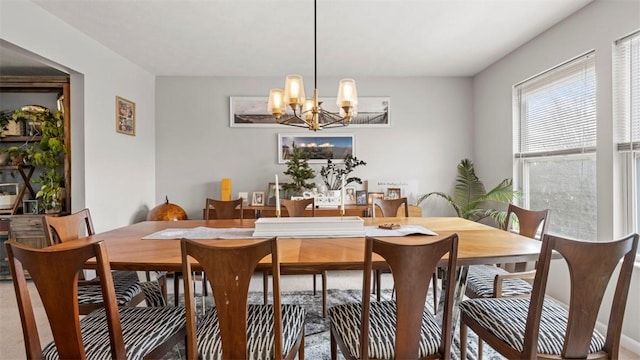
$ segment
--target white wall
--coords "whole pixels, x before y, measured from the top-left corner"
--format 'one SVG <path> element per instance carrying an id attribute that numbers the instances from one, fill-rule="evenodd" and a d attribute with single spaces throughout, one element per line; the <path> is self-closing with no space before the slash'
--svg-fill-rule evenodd
<path id="1" fill-rule="evenodd" d="M 72 187 L 73 211 L 89 206 L 97 230 L 101 231 L 125 225 L 144 218 L 146 207 L 155 205 L 155 137 L 154 76 L 116 54 L 32 3 L 24 1 L 1 1 L 0 34 L 3 40 L 58 64 L 70 71 L 72 82 Z M 135 137 L 115 133 L 115 96 L 121 96 L 136 103 L 137 124 Z"/>
<path id="2" fill-rule="evenodd" d="M 220 198 L 220 178 L 231 177 L 234 197 L 240 192 L 266 191 L 268 182 L 273 182 L 275 173 L 284 178 L 285 165 L 277 164 L 277 134 L 287 132 L 308 133 L 308 130 L 287 127 L 275 128 L 230 128 L 229 123 L 229 96 L 267 96 L 270 88 L 283 86 L 284 75 L 280 78 L 255 78 L 221 77 L 200 78 L 188 77 L 159 77 L 156 81 L 156 179 L 157 183 L 156 202 L 161 203 L 167 195 L 170 201 L 183 207 L 191 218 L 201 218 L 206 197 Z M 357 78 L 359 96 L 391 96 L 390 128 L 366 129 L 349 128 L 323 130 L 323 133 L 343 132 L 355 134 L 355 155 L 369 164 L 358 168 L 353 174 L 362 178 L 417 179 L 420 192 L 452 190 L 458 162 L 463 158 L 471 156 L 473 147 L 472 135 L 471 78 Z M 321 96 L 334 96 L 339 79 L 319 79 L 318 88 Z M 437 209 L 427 208 L 427 214 L 447 213 L 451 210 L 443 206 Z M 321 165 L 314 165 L 318 172 Z"/>
<path id="3" fill-rule="evenodd" d="M 620 236 L 622 230 L 614 226 L 619 223 L 619 201 L 616 197 L 621 186 L 614 175 L 612 103 L 612 47 L 615 40 L 628 34 L 640 27 L 640 1 L 604 1 L 598 0 L 579 11 L 475 76 L 474 81 L 475 159 L 479 172 L 487 174 L 487 182 L 491 183 L 512 175 L 513 158 L 512 85 L 595 48 L 596 55 L 598 140 L 597 145 L 598 238 L 604 240 Z M 623 333 L 628 337 L 626 346 L 633 347 L 636 353 L 640 353 L 640 313 L 636 305 L 640 302 L 640 269 L 636 268 L 625 318 Z M 548 292 L 555 297 L 567 302 L 566 268 L 556 266 L 554 275 L 550 279 Z M 599 319 L 606 323 L 606 316 Z"/>

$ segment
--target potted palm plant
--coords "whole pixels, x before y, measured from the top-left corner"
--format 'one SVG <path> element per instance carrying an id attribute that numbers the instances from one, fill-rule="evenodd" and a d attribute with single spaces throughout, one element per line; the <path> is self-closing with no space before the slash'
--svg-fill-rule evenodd
<path id="1" fill-rule="evenodd" d="M 432 196 L 440 197 L 449 203 L 460 217 L 474 221 L 479 221 L 486 218 L 492 218 L 499 224 L 504 224 L 506 217 L 506 211 L 497 210 L 489 206 L 492 203 L 501 203 L 508 204 L 520 195 L 518 192 L 513 190 L 512 179 L 504 179 L 496 186 L 490 190 L 486 191 L 484 184 L 476 175 L 473 162 L 468 159 L 462 159 L 457 168 L 458 171 L 454 193 L 451 195 L 441 192 L 431 192 L 423 195 L 418 198 L 417 202 L 418 206 Z"/>

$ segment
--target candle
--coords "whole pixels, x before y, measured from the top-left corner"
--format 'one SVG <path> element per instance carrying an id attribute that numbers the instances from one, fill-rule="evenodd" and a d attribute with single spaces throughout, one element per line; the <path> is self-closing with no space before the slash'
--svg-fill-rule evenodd
<path id="1" fill-rule="evenodd" d="M 280 206 L 279 191 L 278 176 L 276 173 L 275 178 L 275 189 L 276 207 L 276 214 L 279 215 L 280 213 Z"/>
<path id="2" fill-rule="evenodd" d="M 345 179 L 343 175 L 342 179 L 341 188 L 341 206 L 340 204 L 341 215 L 345 214 L 344 213 L 345 197 Z"/>

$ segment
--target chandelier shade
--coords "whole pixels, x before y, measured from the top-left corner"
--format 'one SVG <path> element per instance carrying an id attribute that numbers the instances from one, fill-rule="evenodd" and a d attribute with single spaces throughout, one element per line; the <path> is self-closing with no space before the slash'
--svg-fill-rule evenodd
<path id="1" fill-rule="evenodd" d="M 333 113 L 322 108 L 322 102 L 318 100 L 317 79 L 317 31 L 316 0 L 314 0 L 314 86 L 312 98 L 307 99 L 305 95 L 303 79 L 301 75 L 288 75 L 285 80 L 284 90 L 280 89 L 271 89 L 267 106 L 268 110 L 279 124 L 307 128 L 312 131 L 316 131 L 326 128 L 348 126 L 357 112 L 357 105 L 358 101 L 355 80 L 351 79 L 340 80 L 336 103 L 339 110 Z"/>

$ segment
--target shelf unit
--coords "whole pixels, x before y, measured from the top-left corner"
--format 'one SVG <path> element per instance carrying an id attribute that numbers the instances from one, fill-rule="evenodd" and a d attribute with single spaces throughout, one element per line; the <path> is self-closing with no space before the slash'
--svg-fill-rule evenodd
<path id="1" fill-rule="evenodd" d="M 0 92 L 5 93 L 52 93 L 62 98 L 62 110 L 64 114 L 64 132 L 66 152 L 63 164 L 64 183 L 66 191 L 65 192 L 63 211 L 70 211 L 71 205 L 71 172 L 70 123 L 71 119 L 70 106 L 70 80 L 68 76 L 0 76 Z M 8 136 L 4 138 L 0 138 L 0 144 L 8 143 L 29 142 L 40 141 L 41 137 L 37 136 Z M 30 175 L 29 182 L 22 188 L 27 188 L 30 192 L 33 198 L 35 198 L 35 193 L 30 183 Z M 25 180 L 25 176 L 19 167 L 8 170 L 18 170 Z M 7 167 L 0 167 L 0 170 L 6 170 Z M 26 169 L 25 165 L 20 168 Z"/>

